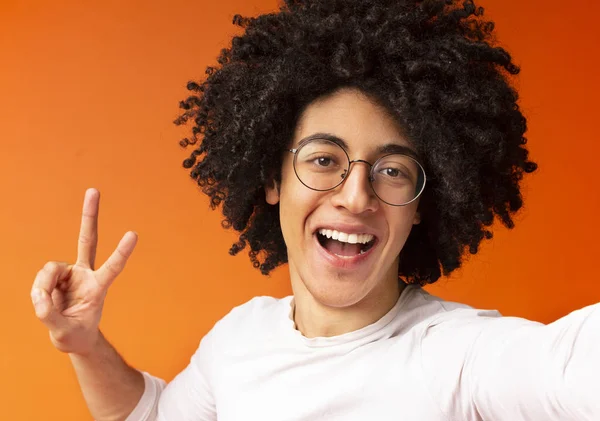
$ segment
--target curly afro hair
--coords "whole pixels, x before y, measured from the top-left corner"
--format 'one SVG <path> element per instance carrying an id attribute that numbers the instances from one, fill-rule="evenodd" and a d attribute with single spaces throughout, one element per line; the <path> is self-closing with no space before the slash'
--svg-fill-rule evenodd
<path id="1" fill-rule="evenodd" d="M 534 172 L 537 165 L 529 159 L 525 143 L 526 121 L 517 104 L 518 96 L 510 81 L 519 71 L 508 52 L 495 44 L 493 22 L 482 19 L 483 9 L 470 0 L 285 0 L 278 12 L 248 18 L 236 15 L 232 21 L 243 29 L 242 35 L 233 37 L 231 47 L 221 50 L 217 65 L 207 68 L 205 81 L 187 83 L 192 95 L 180 103 L 183 113 L 174 123 L 181 125 L 193 121 L 192 136 L 180 141 L 181 146 L 195 145 L 184 165 L 211 200 L 212 209 L 222 204 L 223 226 L 240 232 L 239 240 L 229 250 L 233 256 L 249 245 L 251 262 L 265 275 L 288 259 L 280 227 L 279 207 L 266 204 L 264 186 L 279 179 L 284 151 L 292 140 L 297 121 L 305 108 L 316 99 L 344 87 L 358 88 L 395 116 L 422 159 L 429 180 L 420 202 L 421 224 L 414 226 L 400 255 L 399 278 L 409 283 L 429 284 L 459 268 L 467 251 L 475 255 L 482 240 L 493 237 L 489 228 L 497 217 L 508 229 L 514 226 L 511 216 L 523 206 L 519 185 L 524 173 Z"/>

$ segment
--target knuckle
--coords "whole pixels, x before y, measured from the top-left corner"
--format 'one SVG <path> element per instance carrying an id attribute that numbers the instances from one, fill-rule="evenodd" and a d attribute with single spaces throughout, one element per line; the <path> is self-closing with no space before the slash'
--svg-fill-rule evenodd
<path id="1" fill-rule="evenodd" d="M 34 311 L 36 316 L 41 322 L 45 324 L 48 321 L 50 313 L 45 309 L 40 309 L 34 305 Z"/>
<path id="2" fill-rule="evenodd" d="M 54 261 L 49 261 L 51 262 L 48 262 L 44 265 L 43 270 L 50 273 L 56 271 L 58 268 L 58 263 Z"/>
<path id="3" fill-rule="evenodd" d="M 67 340 L 68 332 L 64 329 L 55 329 L 55 330 L 51 332 L 51 335 L 54 340 L 59 343 L 65 342 L 66 338 Z"/>
<path id="4" fill-rule="evenodd" d="M 119 265 L 114 262 L 110 261 L 108 261 L 106 266 L 107 270 L 112 274 L 115 275 L 119 273 Z"/>
<path id="5" fill-rule="evenodd" d="M 83 244 L 88 244 L 93 242 L 94 240 L 94 236 L 85 234 L 80 234 L 79 238 L 79 242 Z"/>
<path id="6" fill-rule="evenodd" d="M 116 253 L 120 256 L 124 258 L 125 256 L 125 255 L 121 249 L 122 248 L 117 248 L 116 251 Z"/>

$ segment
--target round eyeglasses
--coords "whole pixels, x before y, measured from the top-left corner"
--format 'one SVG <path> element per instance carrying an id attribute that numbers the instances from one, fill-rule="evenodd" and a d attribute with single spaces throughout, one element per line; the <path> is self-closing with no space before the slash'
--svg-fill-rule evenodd
<path id="1" fill-rule="evenodd" d="M 301 143 L 298 148 L 287 150 L 294 154 L 293 166 L 296 175 L 301 183 L 310 189 L 317 191 L 326 191 L 331 190 L 342 184 L 348 175 L 351 163 L 360 162 L 370 165 L 370 173 L 369 180 L 372 188 L 377 197 L 385 203 L 394 206 L 404 206 L 416 200 L 424 190 L 426 179 L 425 171 L 420 163 L 414 158 L 405 154 L 393 153 L 382 156 L 373 165 L 364 160 L 350 160 L 346 150 L 337 143 L 330 140 L 317 138 Z"/>

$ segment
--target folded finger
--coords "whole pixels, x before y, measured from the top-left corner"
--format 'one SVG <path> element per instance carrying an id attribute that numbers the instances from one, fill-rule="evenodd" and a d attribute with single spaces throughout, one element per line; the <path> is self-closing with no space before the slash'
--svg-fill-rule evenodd
<path id="1" fill-rule="evenodd" d="M 67 278 L 70 274 L 71 266 L 63 262 L 48 262 L 37 274 L 31 291 L 31 295 L 36 315 L 50 330 L 56 330 L 60 325 L 62 317 L 53 304 L 51 296 L 52 292 L 60 281 Z"/>
<path id="2" fill-rule="evenodd" d="M 47 294 L 43 289 L 35 288 L 32 292 L 32 297 L 35 313 L 39 320 L 51 331 L 59 331 L 60 327 L 64 325 L 64 318 L 53 304 L 51 296 Z"/>
<path id="3" fill-rule="evenodd" d="M 32 288 L 38 288 L 44 290 L 47 294 L 51 294 L 59 281 L 67 278 L 70 274 L 72 266 L 65 262 L 47 262 L 44 266 L 36 275 Z"/>

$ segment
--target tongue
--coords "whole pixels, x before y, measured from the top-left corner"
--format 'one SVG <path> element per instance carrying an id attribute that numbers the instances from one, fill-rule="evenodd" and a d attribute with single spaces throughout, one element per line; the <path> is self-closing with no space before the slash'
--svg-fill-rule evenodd
<path id="1" fill-rule="evenodd" d="M 361 244 L 352 244 L 346 243 L 331 239 L 326 239 L 324 243 L 324 247 L 330 252 L 337 255 L 344 256 L 351 256 L 358 255 L 361 250 Z"/>

